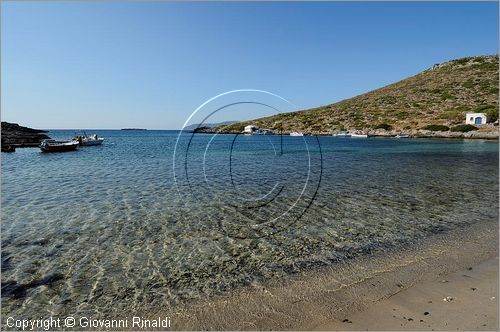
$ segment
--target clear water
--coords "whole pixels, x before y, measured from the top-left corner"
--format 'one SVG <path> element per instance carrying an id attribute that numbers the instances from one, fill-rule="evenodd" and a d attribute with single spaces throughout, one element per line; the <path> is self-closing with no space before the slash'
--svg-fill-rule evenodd
<path id="1" fill-rule="evenodd" d="M 108 317 L 112 314 L 135 313 L 204 297 L 280 277 L 309 268 L 333 264 L 339 260 L 408 245 L 432 234 L 480 222 L 498 222 L 498 142 L 453 140 L 357 139 L 298 137 L 221 135 L 212 140 L 210 135 L 182 135 L 176 148 L 177 131 L 97 131 L 106 140 L 102 146 L 81 148 L 76 152 L 45 154 L 36 149 L 19 149 L 13 154 L 2 153 L 1 179 L 2 247 L 2 306 L 4 317 L 29 318 L 70 314 Z M 51 138 L 70 138 L 74 133 L 69 131 L 51 131 Z"/>

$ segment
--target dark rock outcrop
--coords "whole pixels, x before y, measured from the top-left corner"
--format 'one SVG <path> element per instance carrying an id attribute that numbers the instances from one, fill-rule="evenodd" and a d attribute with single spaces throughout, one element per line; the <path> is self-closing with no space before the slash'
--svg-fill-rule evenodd
<path id="1" fill-rule="evenodd" d="M 1 282 L 1 297 L 10 297 L 18 299 L 25 297 L 28 290 L 41 286 L 51 286 L 56 282 L 65 278 L 61 273 L 56 273 L 44 277 L 40 279 L 37 279 L 25 284 L 20 284 L 15 281 Z"/>
<path id="2" fill-rule="evenodd" d="M 8 150 L 12 147 L 35 147 L 39 145 L 41 141 L 45 139 L 49 139 L 50 137 L 46 135 L 46 131 L 20 126 L 17 124 L 5 122 L 1 122 L 1 143 L 2 151 Z"/>

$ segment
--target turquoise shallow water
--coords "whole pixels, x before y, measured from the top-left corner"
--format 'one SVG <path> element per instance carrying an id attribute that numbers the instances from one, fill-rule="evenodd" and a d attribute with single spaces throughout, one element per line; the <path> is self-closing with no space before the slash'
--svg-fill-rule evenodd
<path id="1" fill-rule="evenodd" d="M 177 145 L 178 131 L 96 131 L 106 140 L 103 146 L 81 148 L 75 152 L 45 155 L 37 149 L 19 149 L 13 154 L 2 153 L 2 306 L 4 317 L 31 318 L 46 315 L 91 315 L 95 317 L 119 313 L 134 313 L 216 294 L 253 283 L 259 283 L 310 268 L 332 264 L 343 259 L 406 246 L 432 234 L 480 222 L 498 222 L 498 142 L 450 140 L 302 138 L 298 137 L 221 135 L 213 138 L 209 135 L 182 135 Z M 69 131 L 50 131 L 52 138 L 70 138 L 74 133 Z"/>

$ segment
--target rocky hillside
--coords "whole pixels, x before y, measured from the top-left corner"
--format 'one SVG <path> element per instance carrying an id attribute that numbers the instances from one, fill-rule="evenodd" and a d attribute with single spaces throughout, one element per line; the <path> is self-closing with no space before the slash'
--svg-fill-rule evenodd
<path id="1" fill-rule="evenodd" d="M 38 146 L 43 139 L 48 139 L 49 137 L 43 133 L 47 132 L 46 131 L 20 126 L 18 124 L 5 122 L 1 122 L 1 146 L 4 147 L 10 145 L 18 147 L 29 147 Z"/>
<path id="2" fill-rule="evenodd" d="M 282 122 L 284 132 L 297 131 L 316 134 L 329 134 L 336 131 L 345 130 L 369 133 L 375 130 L 410 133 L 434 125 L 442 125 L 450 127 L 464 123 L 466 112 L 480 112 L 488 114 L 489 122 L 493 122 L 498 118 L 499 70 L 499 56 L 478 56 L 459 59 L 435 65 L 421 73 L 398 82 L 364 94 L 332 104 L 312 109 L 272 116 L 216 128 L 228 132 L 241 132 L 245 125 L 254 124 L 262 128 L 278 129 Z M 499 127 L 483 126 L 482 131 L 495 131 Z"/>

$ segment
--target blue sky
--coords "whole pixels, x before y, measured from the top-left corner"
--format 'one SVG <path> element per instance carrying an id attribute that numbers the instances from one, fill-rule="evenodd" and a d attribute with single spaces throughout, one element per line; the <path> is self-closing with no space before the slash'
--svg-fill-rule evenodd
<path id="1" fill-rule="evenodd" d="M 354 3 L 337 2 L 295 3 L 261 3 L 83 2 L 3 2 L 1 6 L 1 95 L 2 120 L 39 128 L 110 128 L 137 127 L 155 129 L 179 129 L 191 112 L 208 99 L 225 91 L 243 88 L 261 89 L 275 93 L 291 101 L 300 109 L 318 106 L 342 100 L 413 75 L 437 63 L 465 56 L 498 53 L 498 3 L 428 3 Z M 250 108 L 244 117 L 258 116 Z M 232 120 L 230 113 L 225 120 Z"/>

